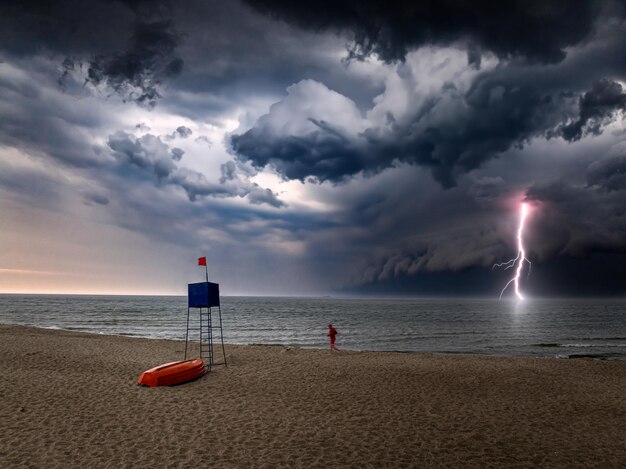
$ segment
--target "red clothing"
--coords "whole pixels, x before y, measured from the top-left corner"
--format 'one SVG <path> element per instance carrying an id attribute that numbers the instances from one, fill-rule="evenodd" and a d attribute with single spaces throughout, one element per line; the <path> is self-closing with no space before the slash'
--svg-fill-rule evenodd
<path id="1" fill-rule="evenodd" d="M 327 335 L 330 339 L 330 343 L 331 345 L 335 343 L 337 332 L 332 326 L 329 326 L 329 332 Z"/>

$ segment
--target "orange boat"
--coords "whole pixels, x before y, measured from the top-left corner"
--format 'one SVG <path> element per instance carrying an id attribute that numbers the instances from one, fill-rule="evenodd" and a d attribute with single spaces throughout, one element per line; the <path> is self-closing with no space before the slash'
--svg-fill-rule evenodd
<path id="1" fill-rule="evenodd" d="M 140 377 L 137 384 L 151 387 L 173 385 L 178 384 L 198 378 L 202 376 L 206 373 L 205 365 L 202 359 L 196 357 L 196 359 L 172 362 L 161 365 L 143 372 Z"/>

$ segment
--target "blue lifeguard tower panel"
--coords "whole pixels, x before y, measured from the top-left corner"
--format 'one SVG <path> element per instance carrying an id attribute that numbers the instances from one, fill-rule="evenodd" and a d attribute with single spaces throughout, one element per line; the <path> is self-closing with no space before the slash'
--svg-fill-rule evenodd
<path id="1" fill-rule="evenodd" d="M 219 284 L 210 282 L 202 282 L 196 283 L 188 284 L 188 308 L 202 308 L 219 307 L 220 305 Z"/>

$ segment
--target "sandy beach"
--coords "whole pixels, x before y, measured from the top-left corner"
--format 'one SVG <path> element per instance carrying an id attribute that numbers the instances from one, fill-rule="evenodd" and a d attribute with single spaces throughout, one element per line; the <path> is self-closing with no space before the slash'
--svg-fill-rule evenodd
<path id="1" fill-rule="evenodd" d="M 324 350 L 308 350 L 269 346 L 227 346 L 228 368 L 218 367 L 199 380 L 175 387 L 148 388 L 135 385 L 141 371 L 168 361 L 182 359 L 183 342 L 105 336 L 0 325 L 0 369 L 4 375 L 0 391 L 0 467 L 331 467 L 623 467 L 626 462 L 626 361 L 607 361 L 429 355 L 404 353 L 344 352 L 333 355 Z"/>

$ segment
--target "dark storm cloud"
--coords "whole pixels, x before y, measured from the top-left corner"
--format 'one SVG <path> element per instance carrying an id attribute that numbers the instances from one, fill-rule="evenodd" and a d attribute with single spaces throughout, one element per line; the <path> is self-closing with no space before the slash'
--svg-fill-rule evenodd
<path id="1" fill-rule="evenodd" d="M 591 297 L 622 297 L 626 292 L 622 279 L 626 276 L 626 255 L 596 253 L 587 258 L 559 257 L 544 263 L 533 263 L 531 275 L 521 280 L 524 294 L 537 298 L 554 297 L 586 298 Z M 446 271 L 432 272 L 422 271 L 412 275 L 406 275 L 368 283 L 345 290 L 350 293 L 368 296 L 391 295 L 398 296 L 451 297 L 498 297 L 503 286 L 510 280 L 509 271 L 495 272 L 488 268 L 470 267 L 456 272 Z M 510 287 L 503 297 L 511 294 Z"/>
<path id="2" fill-rule="evenodd" d="M 128 30 L 136 14 L 121 2 L 91 1 L 71 0 L 60 2 L 45 0 L 27 0 L 18 2 L 3 2 L 0 6 L 0 47 L 2 51 L 16 57 L 32 56 L 43 53 L 52 54 L 60 54 L 61 58 L 88 55 L 92 53 L 110 53 L 125 43 Z"/>
<path id="3" fill-rule="evenodd" d="M 368 149 L 352 135 L 345 127 L 356 124 L 362 120 L 359 111 L 353 101 L 327 88 L 324 84 L 309 80 L 304 80 L 288 88 L 288 96 L 271 107 L 269 113 L 261 117 L 252 129 L 240 135 L 232 135 L 230 141 L 233 151 L 237 154 L 240 161 L 248 161 L 258 169 L 270 164 L 284 178 L 304 180 L 311 175 L 321 181 L 339 181 L 366 169 Z M 370 162 L 377 166 L 384 165 L 370 158 Z M 327 119 L 341 120 L 341 123 L 329 123 Z"/>
<path id="4" fill-rule="evenodd" d="M 344 66 L 328 53 L 328 46 L 336 43 L 341 47 L 343 40 L 304 32 L 267 18 L 239 2 L 191 1 L 183 4 L 167 1 L 141 1 L 101 0 L 54 2 L 33 0 L 0 6 L 0 52 L 24 59 L 37 56 L 49 57 L 57 63 L 59 80 L 63 88 L 80 87 L 85 83 L 94 85 L 103 95 L 119 94 L 124 100 L 138 102 L 148 108 L 165 99 L 168 109 L 180 115 L 220 122 L 215 116 L 226 113 L 245 99 L 258 100 L 258 96 L 278 96 L 289 84 L 307 77 L 322 79 L 340 91 L 351 91 L 358 102 L 369 102 L 377 86 L 367 77 L 356 74 L 346 75 Z"/>
<path id="5" fill-rule="evenodd" d="M 127 50 L 120 53 L 108 55 L 97 55 L 89 61 L 87 72 L 87 81 L 97 86 L 104 84 L 126 100 L 134 101 L 142 105 L 153 107 L 161 96 L 158 89 L 164 79 L 176 77 L 181 73 L 184 62 L 180 57 L 176 57 L 174 53 L 180 41 L 180 36 L 175 32 L 172 21 L 167 20 L 163 21 L 148 22 L 138 21 L 135 26 Z"/>
<path id="6" fill-rule="evenodd" d="M 522 145 L 531 137 L 542 134 L 557 123 L 556 116 L 558 105 L 550 95 L 544 95 L 542 89 L 523 83 L 503 83 L 499 86 L 479 79 L 464 96 L 457 96 L 453 99 L 466 105 L 457 107 L 458 113 L 450 115 L 448 119 L 429 126 L 430 115 L 437 105 L 438 98 L 434 98 L 416 110 L 408 122 L 397 126 L 388 134 L 376 128 L 366 129 L 364 135 L 373 154 L 385 155 L 388 162 L 394 159 L 430 168 L 435 179 L 445 187 L 455 186 L 458 175 L 477 168 L 515 145 Z M 512 108 L 517 112 L 511 113 Z"/>
<path id="7" fill-rule="evenodd" d="M 598 160 L 592 163 L 588 168 L 586 176 L 588 184 L 602 188 L 609 192 L 612 191 L 626 190 L 626 148 L 624 148 L 623 153 L 609 156 Z"/>
<path id="8" fill-rule="evenodd" d="M 485 227 L 458 233 L 446 234 L 433 239 L 409 243 L 404 247 L 385 253 L 364 269 L 354 281 L 356 284 L 369 283 L 373 281 L 381 281 L 404 276 L 410 276 L 425 271 L 432 272 L 457 271 L 476 266 L 489 267 L 506 251 L 501 239 L 501 234 L 493 227 Z"/>
<path id="9" fill-rule="evenodd" d="M 339 216 L 345 229 L 315 246 L 326 255 L 336 254 L 352 267 L 352 272 L 345 275 L 343 284 L 347 291 L 363 294 L 477 294 L 498 295 L 502 286 L 508 281 L 508 272 L 491 272 L 491 266 L 515 256 L 516 207 L 511 197 L 518 201 L 530 181 L 539 180 L 527 193 L 533 204 L 525 239 L 533 264 L 533 273 L 524 289 L 531 294 L 551 295 L 594 294 L 617 294 L 625 291 L 611 277 L 612 273 L 620 271 L 619 262 L 607 262 L 607 270 L 597 269 L 592 276 L 584 268 L 586 258 L 596 268 L 606 256 L 624 256 L 626 249 L 626 213 L 623 208 L 625 198 L 624 181 L 626 147 L 619 143 L 609 151 L 603 150 L 597 159 L 588 164 L 585 180 L 577 181 L 553 179 L 564 173 L 557 168 L 533 168 L 521 159 L 507 171 L 496 173 L 477 172 L 463 179 L 457 187 L 441 192 L 427 183 L 417 167 L 400 167 L 384 171 L 369 184 L 369 188 L 357 197 L 347 197 L 342 188 L 340 198 L 344 209 Z M 560 275 L 551 292 L 550 274 Z M 585 288 L 580 288 L 580 278 L 590 280 Z M 569 262 L 569 257 L 582 260 Z M 529 152 L 516 149 L 521 155 Z M 335 246 L 332 250 L 323 244 Z"/>
<path id="10" fill-rule="evenodd" d="M 508 254 L 507 238 L 508 230 L 497 222 L 499 212 L 493 199 L 504 191 L 511 191 L 510 187 L 498 188 L 498 181 L 481 181 L 481 185 L 492 188 L 473 191 L 481 192 L 481 200 L 477 201 L 468 194 L 470 189 L 466 181 L 458 187 L 443 192 L 424 170 L 414 166 L 400 165 L 384 171 L 376 177 L 350 181 L 334 188 L 332 201 L 335 211 L 326 214 L 326 218 L 335 222 L 334 226 L 310 237 L 308 250 L 314 260 L 311 268 L 319 269 L 319 274 L 333 279 L 336 288 L 345 287 L 350 291 L 357 291 L 360 285 L 385 282 L 396 283 L 403 277 L 442 272 L 458 272 L 473 266 L 491 266 L 492 262 Z M 321 188 L 328 190 L 331 186 L 325 183 Z"/>
<path id="11" fill-rule="evenodd" d="M 341 93 L 349 94 L 358 106 L 366 107 L 380 90 L 380 78 L 377 74 L 359 73 L 359 66 L 348 66 L 340 60 L 346 39 L 335 35 L 304 30 L 261 14 L 249 6 L 237 0 L 227 2 L 211 1 L 185 2 L 184 8 L 175 8 L 175 24 L 184 33 L 185 40 L 178 49 L 185 62 L 184 73 L 174 81 L 159 105 L 180 115 L 195 119 L 201 119 L 218 126 L 223 125 L 216 116 L 228 114 L 237 107 L 258 117 L 258 108 L 265 110 L 269 104 L 282 96 L 286 87 L 303 79 L 310 78 L 324 83 Z"/>
<path id="12" fill-rule="evenodd" d="M 446 293 L 461 281 L 467 290 L 498 284 L 489 266 L 514 254 L 516 213 L 501 205 L 508 196 L 525 192 L 538 208 L 530 222 L 529 245 L 537 270 L 555 260 L 624 252 L 625 152 L 604 150 L 619 137 L 626 75 L 621 6 L 608 2 L 492 2 L 493 15 L 483 1 L 363 2 L 341 0 L 314 8 L 285 2 L 209 2 L 79 1 L 60 2 L 16 2 L 0 10 L 0 143 L 17 149 L 14 166 L 41 165 L 40 173 L 0 172 L 3 188 L 30 193 L 29 204 L 52 210 L 68 201 L 94 216 L 178 247 L 184 245 L 219 250 L 225 262 L 256 273 L 277 268 L 265 260 L 274 249 L 333 289 L 351 277 L 357 286 L 426 284 L 422 292 Z M 264 189 L 250 179 L 263 167 L 273 168 L 283 178 L 304 181 Z M 225 163 L 220 135 L 238 119 L 241 125 L 229 141 L 237 157 Z M 146 106 L 126 116 L 119 100 L 103 101 L 114 94 Z M 383 59 L 341 61 L 345 41 L 352 39 L 352 59 L 374 54 Z M 210 124 L 214 148 L 192 142 L 210 142 L 200 129 Z M 184 165 L 204 165 L 220 170 L 203 174 Z M 256 260 L 256 265 L 234 262 L 243 252 Z M 199 127 L 177 126 L 184 116 Z M 257 284 L 250 272 L 241 281 Z M 60 76 L 65 93 L 53 82 Z"/>
<path id="13" fill-rule="evenodd" d="M 476 201 L 491 203 L 497 200 L 502 194 L 508 190 L 506 183 L 500 176 L 492 177 L 485 176 L 478 179 L 469 187 L 468 192 Z"/>
<path id="14" fill-rule="evenodd" d="M 502 60 L 499 65 L 476 74 L 469 88 L 462 91 L 452 81 L 444 82 L 438 92 L 406 97 L 407 111 L 399 118 L 391 108 L 385 122 L 365 122 L 363 129 L 349 130 L 331 111 L 320 117 L 309 109 L 319 99 L 336 100 L 332 92 L 322 93 L 305 89 L 297 97 L 303 104 L 296 104 L 292 92 L 249 129 L 231 136 L 232 149 L 241 161 L 249 161 L 258 168 L 270 166 L 287 179 L 340 182 L 360 173 L 372 175 L 401 161 L 428 167 L 437 181 L 445 187 L 457 185 L 459 176 L 476 169 L 514 147 L 524 146 L 535 137 L 559 137 L 573 141 L 587 134 L 596 135 L 617 118 L 623 107 L 624 93 L 616 79 L 626 76 L 623 58 L 623 20 L 625 9 L 619 3 L 586 1 L 524 2 L 420 2 L 354 2 L 349 0 L 330 3 L 321 9 L 318 5 L 272 1 L 247 1 L 260 11 L 307 28 L 351 30 L 356 35 L 357 51 L 378 53 L 386 60 L 408 60 L 407 53 L 417 47 L 466 40 L 470 68 L 479 68 L 484 53 L 496 53 Z M 399 65 L 396 71 L 407 87 L 417 86 L 420 79 L 407 66 Z M 306 119 L 313 124 L 286 131 L 277 124 L 286 121 L 284 113 L 290 113 L 293 120 Z M 566 47 L 571 51 L 568 60 L 564 60 Z M 505 60 L 521 56 L 529 60 Z M 431 71 L 419 71 L 427 77 Z"/>
<path id="15" fill-rule="evenodd" d="M 245 160 L 249 160 L 255 167 L 260 168 L 271 164 L 278 173 L 289 179 L 297 179 L 303 181 L 310 176 L 314 177 L 321 181 L 329 181 L 337 182 L 366 169 L 365 165 L 366 155 L 363 150 L 352 146 L 348 138 L 342 135 L 337 131 L 333 131 L 323 122 L 315 124 L 320 128 L 304 136 L 288 135 L 283 138 L 277 138 L 265 129 L 261 127 L 256 127 L 241 135 L 232 136 L 231 141 L 234 151 Z M 385 164 L 381 162 L 376 167 Z"/>
<path id="16" fill-rule="evenodd" d="M 350 57 L 362 59 L 374 53 L 385 61 L 403 60 L 409 50 L 428 44 L 446 45 L 461 40 L 467 40 L 473 44 L 470 55 L 470 63 L 479 63 L 477 47 L 484 48 L 503 58 L 521 56 L 533 61 L 548 63 L 558 62 L 564 58 L 566 48 L 577 44 L 589 35 L 602 3 L 592 0 L 518 0 L 503 2 L 495 2 L 488 0 L 431 0 L 418 2 L 407 0 L 331 0 L 319 2 L 293 2 L 286 0 L 244 0 L 259 11 L 312 30 L 325 30 L 348 31 L 352 36 L 354 41 L 350 49 Z"/>
<path id="17" fill-rule="evenodd" d="M 611 121 L 617 112 L 626 110 L 626 94 L 619 83 L 606 79 L 595 82 L 593 88 L 589 91 L 579 98 L 579 118 L 565 125 L 560 129 L 562 135 L 566 140 L 571 141 L 580 140 L 585 134 L 600 135 L 602 126 Z"/>
<path id="18" fill-rule="evenodd" d="M 413 214 L 394 198 L 369 205 L 368 214 L 362 213 L 361 220 L 350 221 L 370 228 L 376 234 L 371 241 L 358 241 L 365 261 L 354 272 L 346 291 L 363 294 L 454 295 L 498 295 L 510 277 L 510 271 L 491 271 L 492 265 L 515 257 L 515 218 L 501 201 L 512 188 L 501 179 L 481 177 L 473 184 L 446 191 L 447 199 L 437 196 L 436 205 L 431 211 L 425 210 L 422 203 L 409 200 L 406 204 L 414 203 Z M 624 285 L 617 279 L 624 273 L 626 254 L 626 213 L 623 202 L 626 198 L 626 183 L 620 176 L 626 171 L 624 152 L 589 164 L 586 185 L 564 180 L 554 180 L 534 184 L 527 192 L 527 198 L 532 204 L 524 239 L 528 255 L 533 263 L 530 277 L 524 279 L 524 290 L 533 295 L 617 295 L 626 293 Z M 384 216 L 393 204 L 395 212 L 392 216 Z M 398 221 L 403 218 L 409 226 L 404 228 Z M 447 225 L 436 216 L 449 220 Z M 413 231 L 414 237 L 403 234 Z"/>
<path id="19" fill-rule="evenodd" d="M 533 186 L 528 190 L 528 199 L 542 201 L 541 210 L 533 224 L 538 228 L 529 234 L 528 243 L 533 246 L 533 251 L 541 261 L 560 256 L 586 257 L 595 252 L 626 253 L 626 215 L 623 209 L 618 208 L 624 197 L 624 193 L 605 193 L 574 186 L 563 181 Z"/>
<path id="20" fill-rule="evenodd" d="M 440 95 L 427 97 L 422 103 L 409 110 L 401 122 L 389 114 L 385 126 L 368 123 L 368 128 L 357 134 L 348 132 L 335 123 L 309 117 L 310 126 L 287 134 L 277 125 L 286 113 L 291 113 L 295 119 L 308 118 L 298 114 L 300 107 L 319 99 L 319 93 L 303 82 L 297 86 L 304 90 L 297 95 L 302 104 L 293 104 L 292 95 L 280 106 L 276 106 L 251 129 L 242 134 L 231 136 L 232 147 L 241 160 L 247 160 L 259 168 L 270 165 L 286 178 L 304 180 L 311 175 L 321 181 L 338 182 L 361 172 L 371 174 L 392 166 L 397 161 L 429 167 L 437 181 L 447 187 L 455 186 L 457 176 L 478 167 L 515 145 L 522 145 L 531 137 L 543 134 L 561 123 L 562 102 L 557 94 L 552 94 L 537 84 L 526 82 L 519 77 L 508 77 L 506 81 L 487 74 L 478 78 L 465 95 L 449 88 Z M 327 88 L 322 94 L 329 100 L 335 97 Z"/>
<path id="21" fill-rule="evenodd" d="M 617 79 L 626 77 L 623 61 L 617 51 L 623 52 L 623 21 L 612 26 L 602 27 L 591 43 L 572 53 L 568 60 L 552 65 L 517 63 L 501 63 L 478 72 L 464 88 L 445 80 L 438 91 L 408 93 L 402 106 L 390 104 L 384 121 L 373 121 L 369 115 L 386 102 L 382 93 L 365 117 L 353 113 L 354 103 L 332 90 L 321 91 L 301 82 L 289 88 L 287 97 L 275 105 L 248 130 L 231 136 L 232 149 L 241 161 L 249 161 L 258 168 L 270 165 L 285 178 L 303 180 L 312 177 L 320 181 L 340 182 L 360 173 L 372 175 L 401 162 L 428 167 L 436 180 L 445 187 L 454 187 L 460 176 L 478 168 L 509 150 L 526 145 L 534 138 L 563 138 L 572 142 L 585 135 L 598 136 L 606 126 L 623 116 L 625 93 Z M 406 64 L 397 65 L 397 75 L 406 89 L 419 88 L 420 79 L 411 68 L 410 55 Z M 337 106 L 351 113 L 350 120 L 337 115 Z M 327 113 L 316 110 L 320 101 L 329 103 Z M 362 128 L 350 130 L 348 120 L 363 123 Z M 292 126 L 285 114 L 293 121 L 308 121 L 311 125 Z M 438 70 L 423 70 L 425 76 Z M 393 107 L 401 109 L 399 116 Z"/>
<path id="22" fill-rule="evenodd" d="M 529 241 L 536 253 L 542 258 L 558 255 L 588 256 L 595 252 L 626 253 L 626 176 L 626 151 L 590 163 L 586 174 L 588 185 L 582 186 L 563 180 L 534 184 L 527 192 L 527 199 L 541 202 L 533 222 L 534 230 Z"/>
<path id="23" fill-rule="evenodd" d="M 475 267 L 487 268 L 508 254 L 506 226 L 498 223 L 498 201 L 503 189 L 499 180 L 483 178 L 473 184 L 445 191 L 445 196 L 436 195 L 438 191 L 410 189 L 404 177 L 396 177 L 396 187 L 388 188 L 386 196 L 381 192 L 377 200 L 364 201 L 364 207 L 351 213 L 350 222 L 374 233 L 373 238 L 361 240 L 358 244 L 365 254 L 361 257 L 365 260 L 354 271 L 349 285 L 353 287 L 413 277 L 425 273 L 456 272 Z M 395 170 L 413 173 L 418 169 L 399 169 Z M 380 244 L 379 239 L 386 239 Z"/>
<path id="24" fill-rule="evenodd" d="M 3 5 L 0 9 L 0 51 L 19 57 L 42 54 L 58 57 L 61 70 L 60 81 L 62 86 L 77 73 L 77 78 L 100 88 L 112 91 L 127 100 L 151 107 L 160 98 L 159 87 L 164 80 L 178 76 L 182 72 L 183 61 L 175 52 L 182 40 L 172 21 L 165 16 L 170 14 L 167 2 L 124 1 L 56 2 L 32 0 Z"/>
<path id="25" fill-rule="evenodd" d="M 25 152 L 36 155 L 46 154 L 63 165 L 82 167 L 97 167 L 106 164 L 98 154 L 97 149 L 89 143 L 88 136 L 104 123 L 106 118 L 94 106 L 87 106 L 82 103 L 63 99 L 59 94 L 51 93 L 41 84 L 46 82 L 48 70 L 33 69 L 27 72 L 0 63 L 0 142 L 4 145 L 17 148 Z"/>

